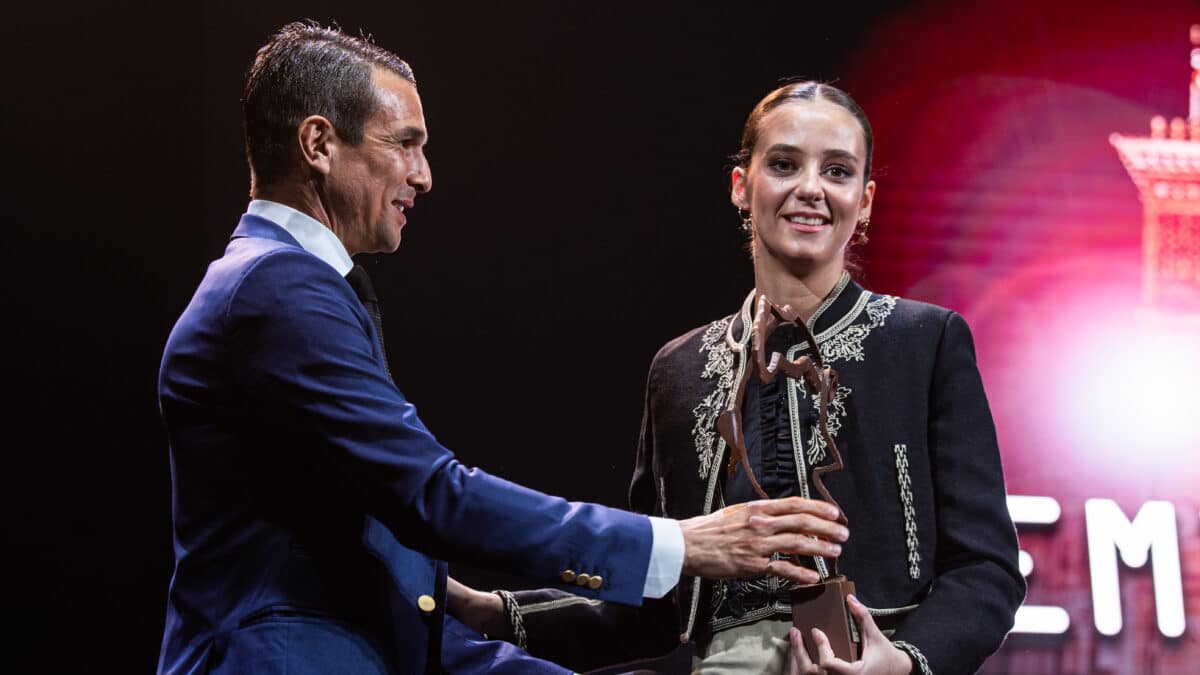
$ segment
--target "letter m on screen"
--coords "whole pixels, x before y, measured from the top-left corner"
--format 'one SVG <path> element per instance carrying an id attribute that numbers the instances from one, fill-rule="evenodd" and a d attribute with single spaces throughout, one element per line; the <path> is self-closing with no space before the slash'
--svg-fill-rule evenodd
<path id="1" fill-rule="evenodd" d="M 1160 631 L 1166 637 L 1180 637 L 1184 629 L 1183 594 L 1175 510 L 1169 501 L 1146 501 L 1131 522 L 1114 500 L 1106 499 L 1088 499 L 1085 504 L 1085 510 L 1094 616 L 1096 629 L 1104 635 L 1115 636 L 1122 630 L 1122 611 L 1117 556 L 1129 567 L 1142 567 L 1151 558 L 1157 623 Z"/>

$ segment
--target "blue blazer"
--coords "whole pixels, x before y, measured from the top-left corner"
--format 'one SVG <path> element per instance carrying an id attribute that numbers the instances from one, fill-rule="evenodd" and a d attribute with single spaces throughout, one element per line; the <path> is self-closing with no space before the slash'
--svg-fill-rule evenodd
<path id="1" fill-rule="evenodd" d="M 158 399 L 170 441 L 175 561 L 159 672 L 349 673 L 489 672 L 559 672 L 548 664 L 515 661 L 524 654 L 505 644 L 488 641 L 444 615 L 446 560 L 464 560 L 517 574 L 585 596 L 640 605 L 653 537 L 646 517 L 551 497 L 461 465 L 425 428 L 413 407 L 390 381 L 373 323 L 348 283 L 329 265 L 302 249 L 286 231 L 261 217 L 243 217 L 222 257 L 213 262 L 168 339 L 160 370 Z M 603 578 L 598 589 L 566 585 L 560 577 L 566 568 Z"/>

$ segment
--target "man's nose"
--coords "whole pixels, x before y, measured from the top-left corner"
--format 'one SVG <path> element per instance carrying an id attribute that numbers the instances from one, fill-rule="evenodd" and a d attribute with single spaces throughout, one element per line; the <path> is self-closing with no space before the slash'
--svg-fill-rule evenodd
<path id="1" fill-rule="evenodd" d="M 411 186 L 419 193 L 425 193 L 431 190 L 432 186 L 432 177 L 430 164 L 422 153 L 415 171 L 410 174 L 408 181 Z"/>

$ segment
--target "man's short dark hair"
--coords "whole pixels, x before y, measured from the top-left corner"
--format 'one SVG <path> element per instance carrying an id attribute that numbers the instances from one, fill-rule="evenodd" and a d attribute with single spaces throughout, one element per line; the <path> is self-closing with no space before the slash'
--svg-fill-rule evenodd
<path id="1" fill-rule="evenodd" d="M 328 118 L 340 137 L 355 145 L 362 141 L 365 123 L 377 106 L 371 70 L 376 67 L 389 70 L 415 84 L 414 74 L 406 62 L 371 42 L 369 38 L 346 35 L 337 27 L 324 27 L 314 22 L 297 21 L 283 26 L 259 49 L 247 75 L 243 97 L 244 126 L 247 156 L 255 184 L 268 185 L 284 176 L 293 157 L 297 129 L 301 121 L 314 114 Z"/>

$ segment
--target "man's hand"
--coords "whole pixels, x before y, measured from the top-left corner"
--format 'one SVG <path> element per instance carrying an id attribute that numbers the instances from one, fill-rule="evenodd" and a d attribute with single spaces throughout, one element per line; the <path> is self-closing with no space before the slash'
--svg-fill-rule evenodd
<path id="1" fill-rule="evenodd" d="M 819 629 L 813 629 L 811 638 L 816 646 L 819 657 L 817 663 L 812 662 L 802 641 L 801 631 L 793 626 L 789 631 L 792 657 L 790 675 L 907 675 L 912 672 L 913 664 L 909 655 L 893 646 L 888 638 L 878 629 L 866 607 L 852 595 L 847 597 L 850 611 L 859 624 L 862 641 L 862 651 L 860 660 L 850 663 L 838 658 L 834 655 L 828 639 Z"/>
<path id="2" fill-rule="evenodd" d="M 833 557 L 840 555 L 841 547 L 836 543 L 847 540 L 849 530 L 837 522 L 838 509 L 826 502 L 795 497 L 785 499 L 756 501 L 732 505 L 714 513 L 679 521 L 685 544 L 683 575 L 709 578 L 729 578 L 768 575 L 778 576 L 803 584 L 819 582 L 818 574 L 789 560 L 772 560 L 772 553 Z"/>
<path id="3" fill-rule="evenodd" d="M 452 578 L 447 579 L 447 611 L 454 617 L 475 631 L 492 639 L 505 640 L 512 640 L 512 625 L 504 610 L 502 601 L 496 594 L 477 591 L 458 582 Z"/>

